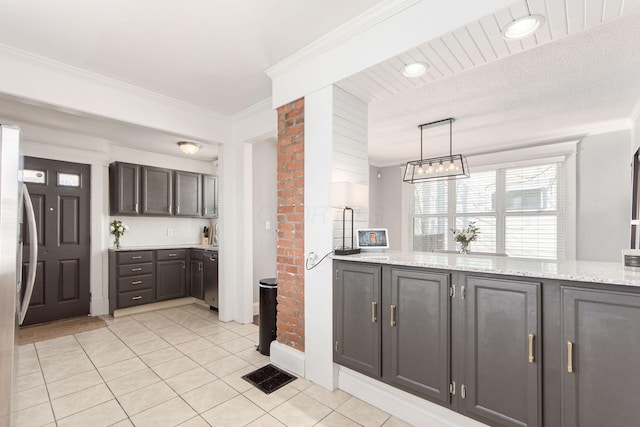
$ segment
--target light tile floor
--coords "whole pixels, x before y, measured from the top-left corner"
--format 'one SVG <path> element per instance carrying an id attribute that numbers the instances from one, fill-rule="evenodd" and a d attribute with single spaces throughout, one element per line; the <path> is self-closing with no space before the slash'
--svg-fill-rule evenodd
<path id="1" fill-rule="evenodd" d="M 331 392 L 300 378 L 267 396 L 240 377 L 269 363 L 269 358 L 256 351 L 254 346 L 258 338 L 258 327 L 252 324 L 224 323 L 219 321 L 216 313 L 198 305 L 180 307 L 117 318 L 106 318 L 109 327 L 19 347 L 15 401 L 17 409 L 16 426 L 21 427 L 66 426 L 183 426 L 187 427 L 206 426 L 369 426 L 402 427 L 408 424 L 340 390 Z"/>

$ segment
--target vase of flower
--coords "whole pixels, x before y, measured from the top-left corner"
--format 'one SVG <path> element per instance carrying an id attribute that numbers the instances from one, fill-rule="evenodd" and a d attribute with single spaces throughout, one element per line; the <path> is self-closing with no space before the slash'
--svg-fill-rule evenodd
<path id="1" fill-rule="evenodd" d="M 478 236 L 479 232 L 479 228 L 475 225 L 475 221 L 470 221 L 466 228 L 462 229 L 456 229 L 454 228 L 450 229 L 453 235 L 456 242 L 460 243 L 460 254 L 469 254 L 470 252 L 469 247 L 470 243 L 476 240 Z"/>
<path id="2" fill-rule="evenodd" d="M 110 223 L 110 232 L 114 237 L 114 249 L 120 249 L 120 239 L 129 228 L 126 224 L 119 220 L 115 220 Z"/>

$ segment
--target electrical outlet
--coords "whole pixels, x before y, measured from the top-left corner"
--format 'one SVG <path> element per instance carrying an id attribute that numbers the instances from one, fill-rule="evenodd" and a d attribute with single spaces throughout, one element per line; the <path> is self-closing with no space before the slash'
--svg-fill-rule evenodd
<path id="1" fill-rule="evenodd" d="M 265 223 L 265 230 L 269 230 L 271 229 L 271 225 L 269 220 L 266 220 Z"/>
<path id="2" fill-rule="evenodd" d="M 316 256 L 315 252 L 310 252 L 308 255 L 307 259 L 309 264 L 312 266 L 316 264 L 317 258 L 317 254 Z"/>
<path id="3" fill-rule="evenodd" d="M 167 236 L 169 237 L 173 237 L 174 235 L 174 230 L 171 228 L 167 228 Z"/>

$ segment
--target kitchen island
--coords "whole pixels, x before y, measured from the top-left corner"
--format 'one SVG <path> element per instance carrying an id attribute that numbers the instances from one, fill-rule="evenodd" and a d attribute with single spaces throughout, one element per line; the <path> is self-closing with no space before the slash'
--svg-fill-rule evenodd
<path id="1" fill-rule="evenodd" d="M 337 364 L 364 375 L 493 426 L 560 426 L 633 425 L 640 416 L 640 407 L 633 398 L 640 375 L 640 274 L 625 271 L 620 263 L 525 260 L 506 257 L 391 251 L 334 257 L 334 360 Z"/>

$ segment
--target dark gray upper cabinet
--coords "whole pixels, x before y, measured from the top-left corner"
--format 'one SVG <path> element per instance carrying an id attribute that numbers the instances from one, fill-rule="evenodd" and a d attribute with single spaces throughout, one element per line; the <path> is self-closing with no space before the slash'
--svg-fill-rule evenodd
<path id="1" fill-rule="evenodd" d="M 175 259 L 177 260 L 165 261 L 158 261 L 156 264 L 156 300 L 158 301 L 183 297 L 187 294 L 185 293 L 186 269 L 186 261 L 183 259 Z"/>
<path id="2" fill-rule="evenodd" d="M 118 162 L 110 164 L 110 211 L 111 215 L 134 215 L 139 213 L 140 193 L 139 195 L 140 185 L 140 166 L 135 164 L 123 163 Z"/>
<path id="3" fill-rule="evenodd" d="M 589 290 L 563 287 L 561 291 L 562 299 L 562 385 L 562 426 L 567 427 L 622 427 L 638 425 L 640 418 L 640 405 L 637 391 L 640 381 L 640 295 L 631 293 Z"/>
<path id="4" fill-rule="evenodd" d="M 384 319 L 388 319 L 383 325 L 383 375 L 389 383 L 418 395 L 446 404 L 450 402 L 449 386 L 450 382 L 450 311 L 451 307 L 449 294 L 450 274 L 391 268 L 391 287 L 383 285 Z"/>
<path id="5" fill-rule="evenodd" d="M 207 218 L 218 218 L 218 177 L 213 175 L 202 175 L 203 185 L 203 216 Z"/>
<path id="6" fill-rule="evenodd" d="M 174 171 L 175 185 L 175 206 L 174 213 L 178 216 L 188 216 L 192 217 L 201 215 L 202 186 L 201 181 L 201 175 L 197 173 L 178 171 Z"/>
<path id="7" fill-rule="evenodd" d="M 334 281 L 334 361 L 342 365 L 372 376 L 379 377 L 381 373 L 381 330 L 380 326 L 381 312 L 381 267 L 377 266 L 355 263 L 336 263 L 336 277 Z"/>
<path id="8" fill-rule="evenodd" d="M 539 426 L 541 417 L 541 399 L 540 326 L 540 284 L 493 278 L 466 276 L 465 317 L 464 347 L 466 358 L 461 411 L 490 425 L 499 426 Z"/>
<path id="9" fill-rule="evenodd" d="M 142 208 L 141 213 L 148 215 L 172 215 L 173 197 L 173 171 L 168 169 L 146 166 L 141 166 L 142 181 Z"/>

